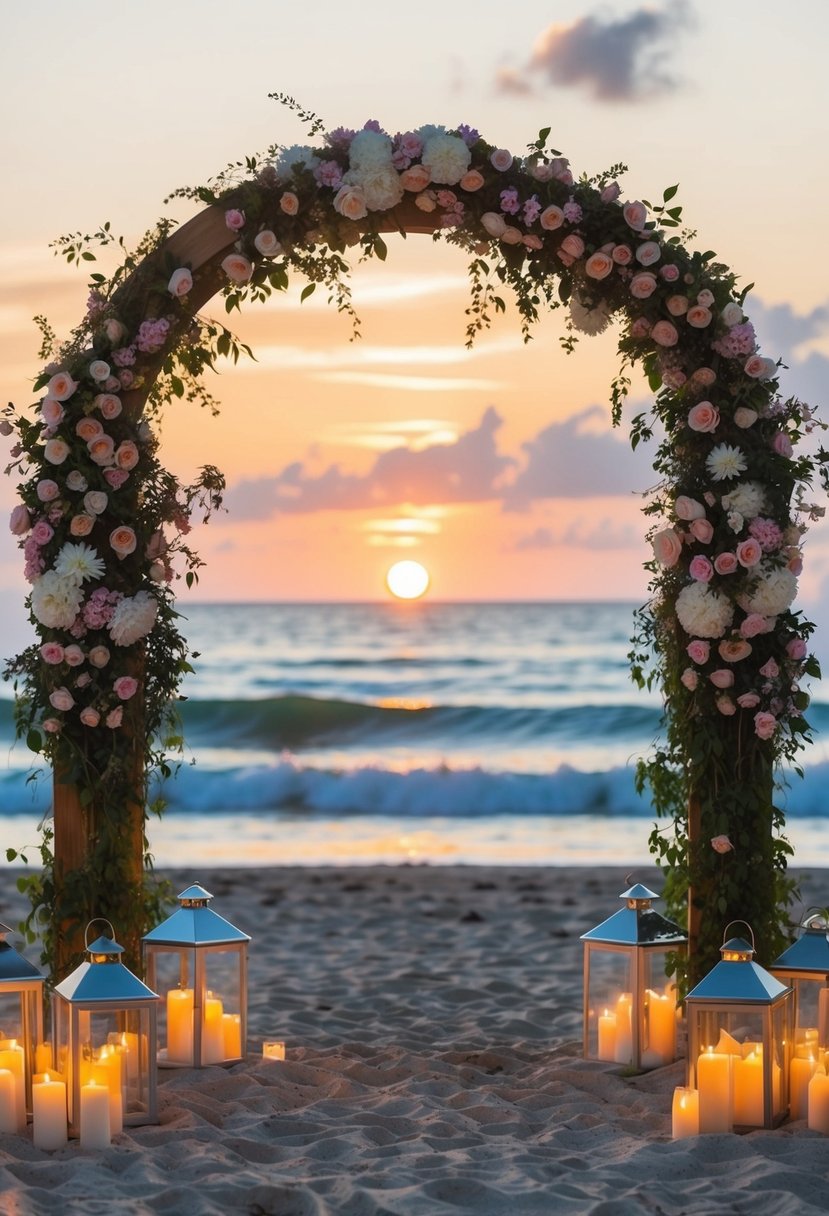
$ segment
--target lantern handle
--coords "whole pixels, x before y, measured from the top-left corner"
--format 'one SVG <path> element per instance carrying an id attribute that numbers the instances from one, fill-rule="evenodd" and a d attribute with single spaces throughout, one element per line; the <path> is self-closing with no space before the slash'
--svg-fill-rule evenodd
<path id="1" fill-rule="evenodd" d="M 752 950 L 756 952 L 754 932 L 750 924 L 747 921 L 736 919 L 729 922 L 725 927 L 723 934 L 723 945 L 727 941 L 728 931 L 733 925 L 742 924 L 747 928 L 750 935 Z"/>
<path id="2" fill-rule="evenodd" d="M 115 933 L 113 925 L 108 919 L 99 917 L 100 918 L 93 918 L 87 925 L 85 931 L 85 949 L 89 951 L 89 943 L 88 939 L 89 935 L 89 931 L 92 926 L 99 923 L 105 924 L 109 927 L 111 940 L 115 941 Z"/>
<path id="3" fill-rule="evenodd" d="M 802 927 L 809 918 L 810 913 L 816 913 L 829 923 L 829 908 L 825 905 L 810 905 L 802 912 L 800 923 Z"/>

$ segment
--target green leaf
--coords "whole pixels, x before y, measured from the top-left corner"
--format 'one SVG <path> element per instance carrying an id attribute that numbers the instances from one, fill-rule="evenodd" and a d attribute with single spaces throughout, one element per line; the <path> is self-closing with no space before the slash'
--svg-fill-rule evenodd
<path id="1" fill-rule="evenodd" d="M 663 193 L 663 202 L 667 202 L 675 196 L 679 188 L 678 184 L 672 186 L 667 188 Z"/>
<path id="2" fill-rule="evenodd" d="M 316 282 L 309 282 L 302 291 L 300 299 L 303 302 L 312 295 L 316 288 Z"/>
<path id="3" fill-rule="evenodd" d="M 386 260 L 388 250 L 385 241 L 377 234 L 374 239 L 373 250 L 374 254 L 382 261 Z"/>

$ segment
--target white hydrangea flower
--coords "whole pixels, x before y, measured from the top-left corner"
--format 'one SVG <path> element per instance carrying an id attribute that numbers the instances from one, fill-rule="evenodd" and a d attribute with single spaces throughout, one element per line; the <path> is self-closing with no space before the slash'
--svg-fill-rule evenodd
<path id="1" fill-rule="evenodd" d="M 130 645 L 144 637 L 151 631 L 156 619 L 158 606 L 155 598 L 149 591 L 141 590 L 132 597 L 123 597 L 116 606 L 108 627 L 110 636 L 116 644 L 123 646 Z"/>
<path id="2" fill-rule="evenodd" d="M 767 617 L 776 616 L 784 612 L 793 604 L 797 591 L 797 577 L 786 567 L 779 567 L 764 561 L 757 567 L 758 581 L 753 591 L 740 597 L 739 604 L 748 613 L 755 613 Z"/>
<path id="3" fill-rule="evenodd" d="M 734 511 L 748 519 L 752 519 L 766 511 L 766 496 L 764 487 L 756 481 L 746 481 L 738 484 L 722 497 L 722 506 L 727 511 Z"/>
<path id="4" fill-rule="evenodd" d="M 62 548 L 55 563 L 54 570 L 59 576 L 79 585 L 87 580 L 93 580 L 102 578 L 106 569 L 105 564 L 95 549 L 85 543 L 66 543 Z"/>
<path id="5" fill-rule="evenodd" d="M 436 184 L 453 185 L 457 184 L 468 170 L 471 162 L 471 151 L 460 137 L 441 133 L 433 135 L 425 141 L 421 158 L 422 164 L 431 170 L 432 182 Z"/>
<path id="6" fill-rule="evenodd" d="M 46 572 L 34 582 L 31 595 L 31 607 L 33 615 L 44 627 L 58 629 L 67 629 L 71 627 L 80 609 L 82 598 L 80 587 L 75 581 L 61 577 L 54 569 Z"/>
<path id="7" fill-rule="evenodd" d="M 715 638 L 722 637 L 733 621 L 734 608 L 730 600 L 709 587 L 706 582 L 696 581 L 682 589 L 676 600 L 676 613 L 680 623 L 687 634 L 701 638 Z"/>
<path id="8" fill-rule="evenodd" d="M 275 162 L 275 169 L 279 179 L 286 180 L 290 175 L 295 165 L 304 164 L 309 170 L 313 170 L 318 163 L 318 157 L 313 149 L 307 146 L 294 145 L 280 151 Z"/>
<path id="9" fill-rule="evenodd" d="M 728 480 L 737 476 L 746 471 L 747 466 L 744 454 L 740 448 L 721 442 L 709 454 L 706 459 L 706 467 L 713 480 L 718 481 Z"/>
<path id="10" fill-rule="evenodd" d="M 371 130 L 362 130 L 355 135 L 349 148 L 349 163 L 351 168 L 360 170 L 391 166 L 393 147 L 392 140 L 384 133 Z"/>
<path id="11" fill-rule="evenodd" d="M 351 170 L 344 175 L 344 184 L 360 187 L 367 211 L 380 211 L 387 210 L 397 205 L 403 197 L 404 191 L 400 176 L 391 164 L 384 166 L 371 167 L 357 171 Z"/>
<path id="12" fill-rule="evenodd" d="M 610 310 L 607 301 L 601 300 L 589 308 L 575 291 L 570 300 L 570 318 L 573 325 L 579 331 L 589 335 L 596 335 L 604 331 L 610 323 Z"/>

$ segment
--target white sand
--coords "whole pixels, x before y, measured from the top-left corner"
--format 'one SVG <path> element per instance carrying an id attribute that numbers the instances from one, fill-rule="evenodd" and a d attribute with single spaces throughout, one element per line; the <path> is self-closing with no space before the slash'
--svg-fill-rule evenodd
<path id="1" fill-rule="evenodd" d="M 176 891 L 196 879 L 214 893 L 214 909 L 251 934 L 249 1055 L 240 1066 L 160 1073 L 161 1126 L 128 1129 L 105 1152 L 83 1152 L 76 1141 L 55 1154 L 36 1150 L 27 1135 L 0 1135 L 0 1211 L 4 1215 L 145 1213 L 298 1216 L 436 1216 L 455 1213 L 503 1216 L 582 1214 L 613 1216 L 742 1213 L 758 1216 L 822 1214 L 829 1210 L 829 1140 L 796 1122 L 774 1131 L 670 1140 L 670 1101 L 674 1086 L 685 1082 L 682 1063 L 631 1079 L 580 1057 L 582 949 L 578 936 L 617 908 L 625 871 L 546 868 L 378 867 L 374 868 L 222 870 L 172 875 Z M 16 924 L 23 904 L 8 880 L 0 897 L 0 919 Z M 816 873 L 803 888 L 809 904 L 829 900 L 829 874 Z M 289 1058 L 283 1063 L 262 1061 L 262 1038 L 286 1039 Z M 654 873 L 643 867 L 634 878 L 660 887 Z"/>

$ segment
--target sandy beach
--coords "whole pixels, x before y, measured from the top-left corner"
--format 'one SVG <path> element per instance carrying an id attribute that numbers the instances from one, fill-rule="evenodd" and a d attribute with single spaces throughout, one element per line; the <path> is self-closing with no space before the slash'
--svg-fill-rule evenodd
<path id="1" fill-rule="evenodd" d="M 459 1212 L 491 1216 L 751 1213 L 755 1216 L 825 1213 L 829 1205 L 829 1140 L 796 1121 L 772 1131 L 671 1141 L 670 1102 L 674 1086 L 685 1082 L 682 1062 L 638 1077 L 622 1077 L 610 1066 L 580 1059 L 582 933 L 615 910 L 628 876 L 620 869 L 406 866 L 359 868 L 282 868 L 168 872 L 175 891 L 198 879 L 214 894 L 213 908 L 251 934 L 249 1055 L 241 1065 L 160 1073 L 160 1125 L 126 1130 L 103 1152 L 82 1151 L 76 1141 L 54 1154 L 34 1149 L 30 1134 L 0 1136 L 0 1210 L 11 1216 L 69 1213 L 247 1214 L 256 1216 L 434 1216 Z M 0 898 L 0 919 L 16 925 L 24 906 L 8 870 Z M 804 901 L 826 903 L 829 875 L 818 870 L 803 879 Z M 286 1061 L 263 1061 L 262 1040 L 284 1039 Z M 646 866 L 633 876 L 659 889 L 660 879 Z"/>

